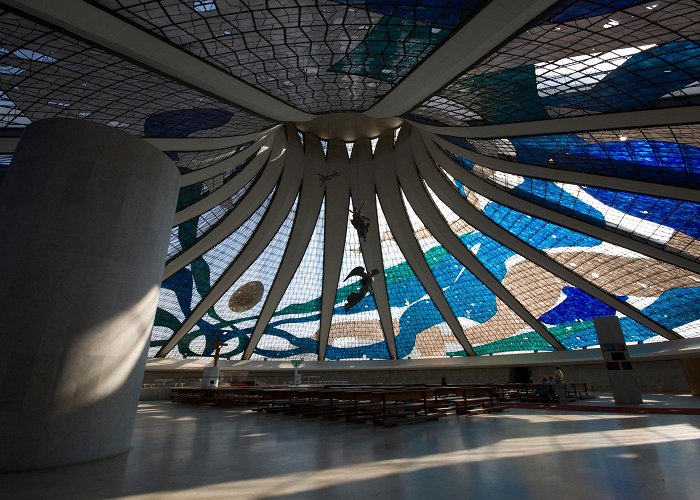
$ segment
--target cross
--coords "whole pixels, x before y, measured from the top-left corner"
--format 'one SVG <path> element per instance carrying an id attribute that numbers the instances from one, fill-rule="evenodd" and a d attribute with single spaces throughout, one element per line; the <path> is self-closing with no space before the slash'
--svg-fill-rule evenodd
<path id="1" fill-rule="evenodd" d="M 223 347 L 229 345 L 225 343 L 220 341 L 216 341 L 214 342 L 210 342 L 205 345 L 208 346 L 214 346 L 215 348 L 214 359 L 214 367 L 218 366 L 218 362 L 219 360 L 221 347 Z"/>

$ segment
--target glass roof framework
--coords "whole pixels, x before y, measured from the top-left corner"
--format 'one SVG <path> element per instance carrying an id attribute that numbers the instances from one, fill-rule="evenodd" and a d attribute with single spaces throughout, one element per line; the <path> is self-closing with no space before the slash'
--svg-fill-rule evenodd
<path id="1" fill-rule="evenodd" d="M 356 277 L 348 277 L 353 270 L 361 265 L 364 269 L 365 264 L 357 232 L 348 220 L 347 225 L 343 228 L 346 232 L 345 245 L 335 300 L 332 323 L 331 323 L 326 354 L 326 359 L 389 359 L 389 352 L 383 334 L 376 301 L 374 295 L 369 294 L 363 297 L 355 307 L 346 311 L 344 305 L 347 301 L 350 294 L 357 292 L 360 286 L 360 279 Z M 348 209 L 356 209 L 349 199 Z"/>
<path id="2" fill-rule="evenodd" d="M 3 130 L 25 126 L 29 121 L 57 117 L 90 119 L 138 135 L 148 137 L 183 137 L 187 136 L 218 137 L 247 134 L 268 128 L 274 124 L 263 118 L 221 103 L 180 83 L 171 81 L 113 54 L 9 12 L 0 9 L 0 85 L 3 93 L 12 103 L 0 108 L 6 118 L 2 120 Z"/>
<path id="3" fill-rule="evenodd" d="M 508 332 L 529 332 L 530 336 L 522 335 L 523 340 L 540 349 L 547 350 L 552 349 L 545 341 L 537 341 L 538 334 L 528 328 L 526 322 L 504 303 L 498 296 L 441 246 L 435 237 L 423 223 L 404 196 L 404 205 L 414 228 L 414 232 L 432 272 L 469 340 L 477 352 L 487 353 L 496 352 L 518 351 L 518 347 L 509 346 Z M 468 250 L 474 251 L 478 259 L 481 245 L 479 241 L 483 236 L 458 217 L 431 192 L 431 196 L 452 229 Z M 464 355 L 464 349 L 453 339 L 444 339 L 445 334 L 440 335 L 433 329 L 429 338 L 433 339 L 443 337 L 444 355 L 451 356 Z M 541 295 L 541 290 L 529 284 L 527 288 L 535 295 Z M 499 348 L 491 350 L 495 345 Z"/>
<path id="4" fill-rule="evenodd" d="M 383 259 L 387 271 L 388 295 L 396 337 L 397 353 L 400 358 L 411 356 L 413 358 L 445 357 L 462 350 L 440 312 L 409 263 L 393 235 L 379 201 L 377 222 L 379 227 Z M 415 218 L 409 213 L 409 219 L 414 225 Z M 427 258 L 426 263 L 431 264 Z"/>
<path id="5" fill-rule="evenodd" d="M 470 172 L 502 190 L 514 195 L 523 200 L 550 208 L 556 212 L 574 217 L 585 222 L 611 229 L 621 234 L 661 247 L 670 252 L 683 254 L 687 258 L 698 260 L 700 248 L 698 237 L 700 210 L 698 203 L 656 196 L 645 195 L 619 190 L 611 190 L 579 184 L 559 183 L 522 175 L 517 175 L 486 167 L 454 155 L 455 162 Z"/>
<path id="6" fill-rule="evenodd" d="M 664 295 L 677 295 L 672 316 L 683 315 L 683 310 L 687 309 L 686 300 L 694 300 L 692 295 L 679 294 L 677 288 L 696 288 L 700 280 L 700 276 L 681 269 L 672 267 L 607 242 L 597 241 L 562 227 L 536 220 L 529 216 L 478 195 L 472 197 L 472 203 L 492 220 L 496 221 L 509 232 L 543 252 L 548 252 L 554 261 L 561 263 L 580 276 L 588 279 L 604 291 L 626 302 L 636 304 L 643 308 L 657 301 Z M 668 321 L 669 312 L 661 312 L 656 308 L 646 314 L 672 328 L 675 321 Z M 694 328 L 692 336 L 700 336 L 700 329 Z M 468 200 L 470 193 L 464 193 Z"/>
<path id="7" fill-rule="evenodd" d="M 486 0 L 420 2 L 416 0 L 392 1 L 343 0 L 312 2 L 268 2 L 262 1 L 234 2 L 221 1 L 209 3 L 210 8 L 197 8 L 196 2 L 99 0 L 94 2 L 177 46 L 299 108 L 312 113 L 364 110 L 388 91 L 419 62 L 427 56 L 485 4 Z"/>
<path id="8" fill-rule="evenodd" d="M 204 89 L 185 67 L 159 68 L 110 39 L 107 24 L 104 35 L 83 31 L 76 37 L 61 18 L 31 11 L 19 0 L 0 11 L 0 128 L 10 138 L 32 121 L 59 116 L 93 120 L 145 138 L 167 153 L 184 176 L 149 351 L 151 357 L 212 357 L 216 341 L 227 342 L 221 356 L 231 359 L 412 359 L 585 348 L 597 345 L 593 318 L 616 315 L 628 343 L 700 337 L 700 195 L 700 119 L 670 119 L 667 111 L 700 107 L 700 6 L 696 1 L 574 0 L 532 2 L 542 6 L 514 30 L 497 34 L 502 41 L 450 77 L 421 74 L 423 65 L 460 59 L 450 41 L 478 28 L 492 6 L 490 1 L 340 0 L 298 2 L 154 0 L 66 0 L 65 10 L 97 9 L 116 26 L 135 28 L 144 35 L 143 55 L 158 43 L 206 63 L 205 79 L 249 86 L 253 99 Z M 410 106 L 395 114 L 407 119 L 399 130 L 349 137 L 304 126 L 303 145 L 291 118 L 264 143 L 266 131 L 280 123 L 275 107 L 326 116 L 351 111 L 371 118 L 373 107 L 398 94 Z M 356 267 L 378 272 L 373 286 L 356 305 L 346 307 L 349 296 L 362 291 L 362 279 L 346 276 Z M 350 222 L 352 210 L 369 214 L 369 234 L 364 238 Z M 407 184 L 406 169 L 414 170 L 423 194 Z M 624 116 L 624 128 L 606 127 L 606 117 Z M 499 134 L 499 125 L 524 123 L 515 133 Z M 0 140 L 3 166 L 11 159 L 12 148 Z M 552 124 L 546 135 L 527 122 Z M 524 6 L 515 0 L 509 4 L 515 16 Z M 576 117 L 592 120 L 584 131 Z"/>
<path id="9" fill-rule="evenodd" d="M 568 170 L 580 171 L 637 180 L 697 188 L 697 174 L 700 169 L 700 131 L 696 125 L 636 129 L 605 130 L 573 134 L 562 134 L 490 139 L 452 139 L 456 144 L 481 154 L 514 162 Z"/>
<path id="10" fill-rule="evenodd" d="M 450 125 L 509 123 L 588 114 L 665 107 L 683 106 L 695 101 L 700 90 L 700 12 L 694 0 L 648 2 L 636 0 L 607 0 L 593 2 L 586 0 L 565 0 L 532 21 L 527 28 L 475 67 L 471 68 L 414 110 L 413 117 Z"/>
<path id="11" fill-rule="evenodd" d="M 224 148 L 212 151 L 196 152 L 167 152 L 173 158 L 181 173 L 183 174 L 204 168 L 220 162 L 242 151 L 252 144 L 250 142 L 230 148 Z"/>
<path id="12" fill-rule="evenodd" d="M 318 298 L 322 292 L 323 251 L 324 252 L 323 238 L 325 227 L 325 206 L 322 204 L 318 219 L 304 255 L 273 315 L 273 319 L 266 327 L 251 357 L 255 359 L 264 359 L 269 356 L 276 359 L 303 359 L 316 360 L 318 353 L 318 339 L 320 315 L 319 310 L 320 302 Z"/>
<path id="13" fill-rule="evenodd" d="M 221 351 L 222 357 L 229 359 L 239 359 L 248 342 L 250 334 L 281 263 L 285 248 L 289 243 L 290 233 L 297 207 L 296 202 L 275 236 L 251 266 L 244 271 L 241 276 L 214 304 L 204 317 L 198 321 L 196 326 L 179 341 L 177 352 L 174 350 L 169 353 L 169 357 L 179 357 L 186 354 L 213 354 L 213 343 L 219 341 L 227 342 L 227 347 Z M 215 283 L 220 276 L 212 276 L 211 281 Z M 221 258 L 214 262 L 221 262 Z"/>

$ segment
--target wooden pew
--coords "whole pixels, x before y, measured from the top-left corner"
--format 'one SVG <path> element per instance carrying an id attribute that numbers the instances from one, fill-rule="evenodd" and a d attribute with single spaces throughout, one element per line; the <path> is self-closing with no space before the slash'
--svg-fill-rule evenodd
<path id="1" fill-rule="evenodd" d="M 433 390 L 428 388 L 408 388 L 387 389 L 380 391 L 370 392 L 370 400 L 373 402 L 381 402 L 381 411 L 376 414 L 373 420 L 375 424 L 386 426 L 393 426 L 432 420 L 436 420 L 440 414 L 429 412 L 428 399 L 433 397 Z"/>
<path id="2" fill-rule="evenodd" d="M 418 384 L 414 385 L 386 385 L 323 387 L 302 387 L 284 386 L 252 387 L 248 386 L 222 387 L 214 389 L 190 388 L 173 388 L 173 402 L 225 407 L 244 405 L 252 406 L 253 411 L 334 419 L 343 418 L 347 421 L 361 423 L 371 421 L 378 425 L 388 426 L 434 420 L 446 414 L 471 414 L 500 411 L 504 408 L 496 405 L 497 388 L 493 386 L 442 386 Z"/>

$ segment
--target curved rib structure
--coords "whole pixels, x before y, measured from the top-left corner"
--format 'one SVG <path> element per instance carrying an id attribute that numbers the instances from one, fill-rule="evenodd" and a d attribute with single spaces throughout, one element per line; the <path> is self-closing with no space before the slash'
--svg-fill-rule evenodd
<path id="1" fill-rule="evenodd" d="M 150 357 L 211 357 L 219 344 L 222 358 L 307 360 L 432 358 L 588 348 L 598 346 L 594 318 L 617 315 L 627 343 L 700 337 L 700 7 L 692 2 L 596 2 L 484 0 L 457 2 L 350 2 L 90 1 L 10 0 L 0 11 L 0 182 L 9 168 L 22 129 L 32 122 L 57 117 L 90 120 L 142 138 L 166 153 L 181 172 L 181 184 L 149 352 Z"/>

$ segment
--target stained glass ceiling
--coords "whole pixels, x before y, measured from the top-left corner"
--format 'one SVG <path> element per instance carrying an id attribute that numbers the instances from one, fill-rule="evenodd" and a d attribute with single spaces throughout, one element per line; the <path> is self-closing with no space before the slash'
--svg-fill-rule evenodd
<path id="1" fill-rule="evenodd" d="M 152 357 L 212 357 L 216 343 L 224 343 L 221 356 L 228 359 L 418 359 L 587 348 L 598 345 L 593 318 L 617 315 L 627 342 L 659 342 L 700 336 L 700 124 L 700 5 L 697 1 L 571 0 L 432 0 L 239 1 L 227 0 L 66 0 L 54 3 L 16 0 L 0 2 L 0 182 L 21 129 L 35 121 L 59 116 L 91 120 L 146 138 L 165 152 L 180 169 L 182 180 L 149 352 Z"/>
<path id="2" fill-rule="evenodd" d="M 340 0 L 319 2 L 213 1 L 196 2 L 100 0 L 95 3 L 225 71 L 304 111 L 312 113 L 365 110 L 388 91 L 483 6 L 487 0 L 441 1 L 388 1 Z"/>

